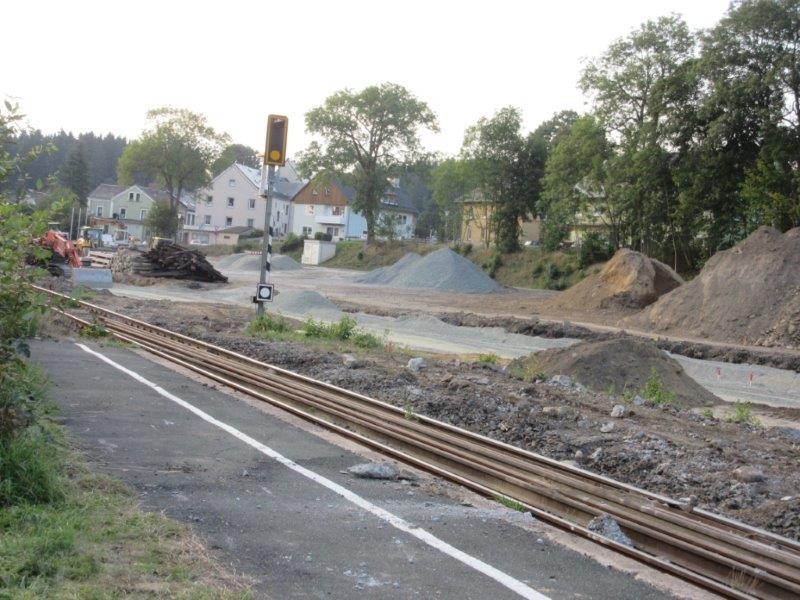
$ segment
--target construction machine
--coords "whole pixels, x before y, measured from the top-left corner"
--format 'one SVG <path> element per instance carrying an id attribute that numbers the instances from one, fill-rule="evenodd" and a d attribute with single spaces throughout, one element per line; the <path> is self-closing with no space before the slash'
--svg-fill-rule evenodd
<path id="1" fill-rule="evenodd" d="M 66 277 L 71 276 L 76 284 L 81 284 L 96 287 L 109 287 L 112 282 L 111 269 L 104 269 L 84 268 L 80 253 L 67 234 L 61 232 L 51 224 L 51 229 L 33 242 L 37 245 L 51 251 L 51 256 L 45 267 L 53 275 Z M 35 258 L 29 262 L 36 263 Z"/>

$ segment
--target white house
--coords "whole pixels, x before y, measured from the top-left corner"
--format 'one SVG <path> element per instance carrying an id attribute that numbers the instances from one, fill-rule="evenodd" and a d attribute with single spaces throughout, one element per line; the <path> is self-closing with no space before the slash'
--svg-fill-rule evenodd
<path id="1" fill-rule="evenodd" d="M 187 212 L 184 227 L 184 238 L 187 243 L 203 244 L 227 242 L 218 240 L 215 234 L 224 230 L 243 227 L 255 229 L 264 229 L 264 202 L 260 195 L 261 171 L 238 163 L 233 163 L 213 179 L 209 187 L 197 192 L 195 211 Z M 283 178 L 279 169 L 276 174 L 273 192 L 271 221 L 275 237 L 281 237 L 289 231 L 289 205 L 292 195 L 303 185 Z"/>
<path id="2" fill-rule="evenodd" d="M 290 209 L 290 223 L 291 231 L 301 237 L 313 237 L 317 232 L 330 234 L 334 241 L 345 239 L 362 239 L 367 237 L 367 223 L 363 216 L 351 209 L 356 193 L 354 189 L 335 180 L 325 184 L 310 182 L 302 187 L 293 198 Z M 379 220 L 388 217 L 392 218 L 395 238 L 406 239 L 413 237 L 419 212 L 404 192 L 393 182 L 388 186 L 385 194 L 381 201 Z"/>

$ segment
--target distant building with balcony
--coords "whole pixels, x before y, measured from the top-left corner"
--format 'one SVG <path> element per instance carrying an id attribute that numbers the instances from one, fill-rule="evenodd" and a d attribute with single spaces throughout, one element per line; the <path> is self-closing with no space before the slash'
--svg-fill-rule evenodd
<path id="1" fill-rule="evenodd" d="M 292 199 L 290 211 L 290 230 L 298 236 L 313 238 L 316 233 L 329 233 L 334 241 L 346 239 L 364 239 L 367 235 L 367 220 L 352 208 L 356 193 L 355 189 L 333 180 L 326 183 L 310 182 L 304 185 Z M 394 230 L 394 237 L 401 239 L 409 239 L 413 236 L 419 211 L 400 188 L 392 182 L 381 200 L 378 220 L 388 220 Z"/>

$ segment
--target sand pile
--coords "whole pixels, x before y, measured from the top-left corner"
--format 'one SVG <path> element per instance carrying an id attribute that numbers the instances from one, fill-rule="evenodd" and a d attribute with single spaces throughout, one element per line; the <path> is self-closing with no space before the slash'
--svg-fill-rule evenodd
<path id="1" fill-rule="evenodd" d="M 798 317 L 800 285 L 800 227 L 782 234 L 774 228 L 761 227 L 733 248 L 718 253 L 711 257 L 696 278 L 665 296 L 641 313 L 625 319 L 624 324 L 649 330 L 708 338 L 727 342 L 762 345 L 780 344 L 800 347 L 800 321 Z"/>
<path id="2" fill-rule="evenodd" d="M 688 376 L 677 361 L 648 341 L 625 337 L 611 340 L 583 342 L 566 348 L 558 348 L 535 353 L 512 362 L 511 368 L 520 367 L 530 374 L 542 373 L 548 376 L 565 375 L 595 391 L 621 395 L 625 393 L 641 394 L 654 368 L 666 393 L 675 395 L 675 403 L 685 407 L 710 406 L 723 402 Z"/>
<path id="3" fill-rule="evenodd" d="M 469 260 L 447 248 L 442 248 L 423 257 L 412 253 L 407 254 L 393 265 L 371 272 L 356 280 L 360 283 L 371 283 L 408 288 L 428 288 L 453 291 L 463 293 L 489 293 L 499 291 L 503 288 Z"/>
<path id="4" fill-rule="evenodd" d="M 654 302 L 661 296 L 683 284 L 683 280 L 674 270 L 662 263 L 630 249 L 620 249 L 614 255 L 602 268 L 599 273 L 588 276 L 547 303 L 550 307 L 566 309 L 580 309 L 642 308 Z"/>

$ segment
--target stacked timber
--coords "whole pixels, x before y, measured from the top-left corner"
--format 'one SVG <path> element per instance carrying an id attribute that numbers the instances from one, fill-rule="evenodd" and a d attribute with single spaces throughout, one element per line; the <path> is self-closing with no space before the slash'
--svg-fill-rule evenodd
<path id="1" fill-rule="evenodd" d="M 227 282 L 227 278 L 214 268 L 200 252 L 186 249 L 176 244 L 162 240 L 155 248 L 143 253 L 131 250 L 119 252 L 112 261 L 112 269 L 115 274 L 129 273 L 145 277 L 185 279 L 209 282 Z"/>

